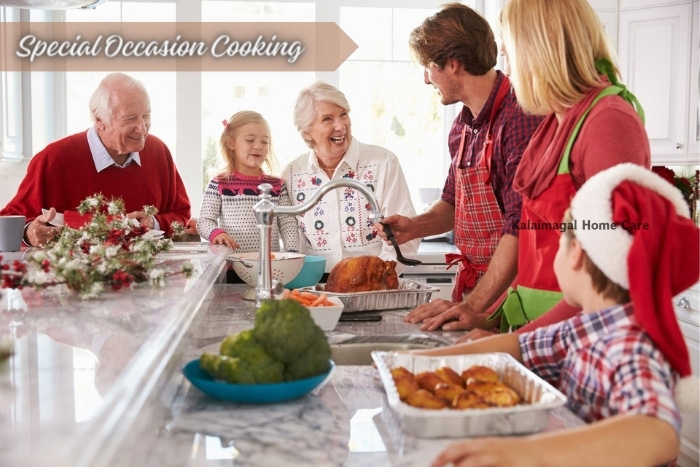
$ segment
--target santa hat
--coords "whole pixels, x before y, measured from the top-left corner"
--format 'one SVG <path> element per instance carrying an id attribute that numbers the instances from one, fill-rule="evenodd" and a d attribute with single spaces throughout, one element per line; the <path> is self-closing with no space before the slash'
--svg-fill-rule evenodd
<path id="1" fill-rule="evenodd" d="M 689 218 L 689 208 L 682 195 L 673 185 L 649 170 L 634 164 L 627 163 L 617 165 L 593 176 L 580 188 L 571 203 L 571 215 L 577 221 L 576 238 L 592 262 L 612 281 L 628 290 L 634 306 L 636 319 L 677 372 L 683 377 L 691 375 L 690 359 L 675 314 L 672 300 L 674 296 L 696 283 L 700 277 L 700 231 Z"/>

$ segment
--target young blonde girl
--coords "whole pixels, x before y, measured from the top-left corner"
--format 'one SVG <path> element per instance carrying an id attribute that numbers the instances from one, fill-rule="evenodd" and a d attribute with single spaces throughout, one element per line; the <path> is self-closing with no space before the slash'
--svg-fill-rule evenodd
<path id="1" fill-rule="evenodd" d="M 290 205 L 287 189 L 282 180 L 269 174 L 275 164 L 269 126 L 261 114 L 253 111 L 241 111 L 236 113 L 228 120 L 223 121 L 224 128 L 220 140 L 220 147 L 222 158 L 219 165 L 213 170 L 214 174 L 205 191 L 197 224 L 197 230 L 200 235 L 215 244 L 222 244 L 240 252 L 259 251 L 259 232 L 252 207 L 258 202 L 258 186 L 264 182 L 272 185 L 272 202 L 285 207 Z M 285 251 L 299 251 L 299 233 L 295 216 L 278 216 L 271 232 L 272 251 L 280 251 L 280 237 L 283 242 Z"/>

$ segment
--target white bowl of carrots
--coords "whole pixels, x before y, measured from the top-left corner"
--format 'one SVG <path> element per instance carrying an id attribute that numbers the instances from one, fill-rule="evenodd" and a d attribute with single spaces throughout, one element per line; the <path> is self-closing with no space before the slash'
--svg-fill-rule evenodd
<path id="1" fill-rule="evenodd" d="M 285 289 L 281 298 L 290 298 L 297 301 L 309 309 L 311 316 L 316 324 L 324 331 L 331 331 L 336 327 L 344 307 L 343 303 L 338 297 L 328 296 L 324 293 L 318 293 L 305 291 L 298 289 L 289 290 Z"/>

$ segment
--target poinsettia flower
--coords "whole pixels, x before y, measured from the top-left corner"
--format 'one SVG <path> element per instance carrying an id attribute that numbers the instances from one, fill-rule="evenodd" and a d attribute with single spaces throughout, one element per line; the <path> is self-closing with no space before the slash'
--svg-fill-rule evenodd
<path id="1" fill-rule="evenodd" d="M 653 172 L 660 176 L 673 185 L 675 185 L 674 181 L 675 175 L 674 171 L 664 166 L 653 166 L 652 169 Z"/>

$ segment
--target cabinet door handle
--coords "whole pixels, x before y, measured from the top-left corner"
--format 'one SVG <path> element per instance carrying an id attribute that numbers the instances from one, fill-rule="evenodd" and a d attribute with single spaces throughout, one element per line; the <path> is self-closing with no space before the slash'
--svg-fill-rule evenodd
<path id="1" fill-rule="evenodd" d="M 676 143 L 676 146 L 675 146 L 677 150 L 680 150 L 682 148 L 682 144 L 680 143 Z"/>
<path id="2" fill-rule="evenodd" d="M 677 305 L 678 307 L 686 309 L 690 309 L 691 308 L 689 300 L 685 297 L 681 297 Z"/>

